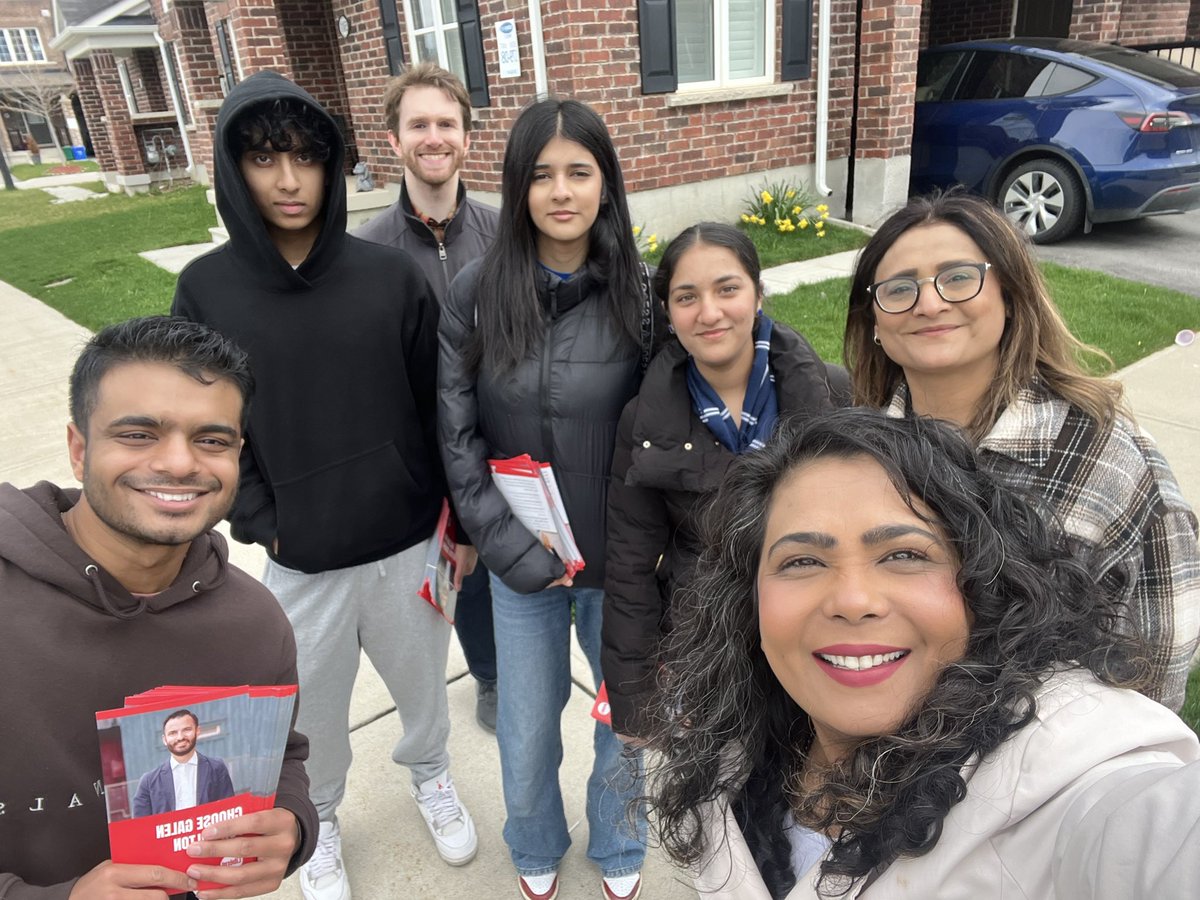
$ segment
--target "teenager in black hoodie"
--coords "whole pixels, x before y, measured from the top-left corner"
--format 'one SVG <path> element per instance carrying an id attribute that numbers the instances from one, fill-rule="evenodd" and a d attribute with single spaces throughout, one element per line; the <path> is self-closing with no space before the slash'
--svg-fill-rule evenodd
<path id="1" fill-rule="evenodd" d="M 248 351 L 258 387 L 244 447 L 239 495 L 230 516 L 233 537 L 265 546 L 270 557 L 263 580 L 277 596 L 297 634 L 301 690 L 300 727 L 310 737 L 312 796 L 321 818 L 321 840 L 313 860 L 302 871 L 301 888 L 309 900 L 347 900 L 350 887 L 342 867 L 336 814 L 351 756 L 347 727 L 348 707 L 362 646 L 390 690 L 405 728 L 392 757 L 412 772 L 413 792 L 443 859 L 457 866 L 475 855 L 475 829 L 448 776 L 448 715 L 445 676 L 450 626 L 415 594 L 423 576 L 425 543 L 434 529 L 446 488 L 435 437 L 438 302 L 419 268 L 405 252 L 347 236 L 343 141 L 333 121 L 307 92 L 275 73 L 261 72 L 240 83 L 228 96 L 218 118 L 214 147 L 218 211 L 231 237 L 228 243 L 191 263 L 180 276 L 173 309 L 179 314 L 205 322 L 233 338 Z"/>

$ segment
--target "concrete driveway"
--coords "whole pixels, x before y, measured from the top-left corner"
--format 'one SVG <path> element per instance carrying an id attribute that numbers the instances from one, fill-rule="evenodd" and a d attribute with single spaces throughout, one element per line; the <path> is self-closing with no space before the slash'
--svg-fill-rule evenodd
<path id="1" fill-rule="evenodd" d="M 1036 248 L 1039 258 L 1071 267 L 1089 269 L 1135 281 L 1161 286 L 1200 296 L 1200 269 L 1196 252 L 1200 247 L 1200 209 L 1188 213 L 1097 225 L 1086 235 L 1080 233 L 1064 242 Z"/>

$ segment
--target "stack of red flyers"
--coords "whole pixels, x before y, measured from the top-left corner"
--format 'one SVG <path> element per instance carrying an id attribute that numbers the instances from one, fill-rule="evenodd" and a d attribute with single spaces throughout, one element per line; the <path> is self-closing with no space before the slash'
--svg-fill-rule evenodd
<path id="1" fill-rule="evenodd" d="M 509 459 L 488 459 L 494 482 L 505 498 L 517 519 L 549 550 L 557 555 L 564 564 L 567 574 L 572 577 L 586 566 L 576 544 L 551 465 L 534 460 L 526 454 Z"/>
<path id="2" fill-rule="evenodd" d="M 455 564 L 456 541 L 448 503 L 444 499 L 437 527 L 427 547 L 424 578 L 417 592 L 419 596 L 428 602 L 449 622 L 453 625 L 458 593 L 453 588 Z"/>
<path id="3" fill-rule="evenodd" d="M 296 696 L 296 685 L 220 687 L 163 686 L 126 699 L 124 708 L 96 713 L 109 827 L 111 859 L 118 863 L 157 865 L 183 872 L 193 863 L 234 866 L 253 860 L 229 858 L 198 859 L 187 856 L 186 850 L 208 826 L 273 807 Z M 221 885 L 200 883 L 201 890 Z"/>

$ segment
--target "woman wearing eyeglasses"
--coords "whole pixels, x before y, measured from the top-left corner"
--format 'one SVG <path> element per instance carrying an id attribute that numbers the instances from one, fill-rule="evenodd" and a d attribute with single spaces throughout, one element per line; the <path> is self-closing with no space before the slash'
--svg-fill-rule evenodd
<path id="1" fill-rule="evenodd" d="M 1011 485 L 1042 499 L 1060 519 L 1076 553 L 1085 558 L 1098 583 L 1121 597 L 1127 627 L 1139 630 L 1151 648 L 1151 682 L 1145 693 L 1177 711 L 1183 703 L 1190 659 L 1200 635 L 1200 555 L 1197 551 L 1197 522 L 1163 456 L 1125 408 L 1119 381 L 1087 375 L 1079 361 L 1082 355 L 1105 356 L 1072 336 L 1051 299 L 1026 239 L 988 202 L 957 191 L 916 198 L 884 223 L 861 252 L 853 278 L 844 347 L 856 404 L 883 407 L 892 416 L 925 415 L 959 424 L 975 444 L 982 463 Z"/>

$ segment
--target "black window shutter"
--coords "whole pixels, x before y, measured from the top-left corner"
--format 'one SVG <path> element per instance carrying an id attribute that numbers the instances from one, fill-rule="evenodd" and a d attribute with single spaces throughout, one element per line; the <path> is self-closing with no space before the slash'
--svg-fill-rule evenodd
<path id="1" fill-rule="evenodd" d="M 678 88 L 676 53 L 675 0 L 638 0 L 640 62 L 643 94 L 674 92 Z"/>
<path id="2" fill-rule="evenodd" d="M 788 81 L 807 79 L 811 76 L 812 60 L 811 48 L 812 42 L 812 0 L 783 0 L 782 25 L 781 80 Z"/>
<path id="3" fill-rule="evenodd" d="M 483 49 L 482 28 L 477 0 L 455 0 L 458 29 L 462 47 L 467 89 L 472 107 L 479 108 L 489 106 L 490 100 Z"/>
<path id="4" fill-rule="evenodd" d="M 398 14 L 396 0 L 380 0 L 379 4 L 381 16 L 381 22 L 387 58 L 388 68 L 390 75 L 395 76 L 402 74 L 404 65 L 403 45 L 399 25 Z"/>

